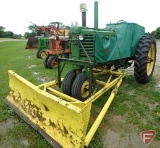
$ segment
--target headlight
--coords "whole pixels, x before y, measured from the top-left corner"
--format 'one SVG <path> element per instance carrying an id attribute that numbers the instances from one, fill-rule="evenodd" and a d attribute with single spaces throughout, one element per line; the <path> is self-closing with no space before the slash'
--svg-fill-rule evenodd
<path id="1" fill-rule="evenodd" d="M 80 35 L 78 36 L 79 40 L 83 40 L 84 38 L 84 36 L 82 35 Z"/>

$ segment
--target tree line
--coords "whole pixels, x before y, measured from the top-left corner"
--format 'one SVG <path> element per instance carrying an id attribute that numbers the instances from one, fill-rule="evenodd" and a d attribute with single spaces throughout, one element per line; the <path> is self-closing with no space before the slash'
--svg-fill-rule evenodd
<path id="1" fill-rule="evenodd" d="M 36 26 L 35 25 L 31 25 L 27 28 L 31 31 L 31 33 L 27 32 L 26 31 L 24 36 L 27 38 L 29 37 L 33 37 L 42 33 L 39 29 L 39 31 L 36 31 Z M 150 33 L 148 33 L 146 34 L 151 34 L 154 38 L 159 39 L 160 39 L 160 27 L 158 27 L 158 28 Z M 72 26 L 72 25 L 71 24 L 71 26 Z"/>
<path id="2" fill-rule="evenodd" d="M 1 26 L 0 27 L 0 38 L 12 38 L 16 39 L 21 38 L 22 35 L 18 34 L 20 35 L 15 34 L 11 31 L 5 31 L 5 27 Z"/>
<path id="3" fill-rule="evenodd" d="M 160 39 L 160 28 L 159 26 L 156 30 L 151 32 L 151 35 L 155 37 L 156 39 Z"/>
<path id="4" fill-rule="evenodd" d="M 1 26 L 0 27 L 0 38 L 20 38 L 23 36 L 19 34 L 20 35 L 15 34 L 11 31 L 5 31 L 5 27 Z M 31 37 L 33 37 L 37 35 L 36 31 L 35 30 L 35 26 L 33 25 L 31 25 L 27 28 L 32 31 L 31 33 L 27 32 L 24 33 L 24 35 L 26 38 Z M 151 35 L 157 39 L 160 39 L 160 27 L 157 28 L 157 29 L 151 32 Z"/>

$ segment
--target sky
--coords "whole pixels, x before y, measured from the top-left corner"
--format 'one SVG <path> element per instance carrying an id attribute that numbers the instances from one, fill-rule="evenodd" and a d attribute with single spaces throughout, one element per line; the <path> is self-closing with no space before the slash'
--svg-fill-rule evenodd
<path id="1" fill-rule="evenodd" d="M 88 11 L 86 13 L 86 23 L 87 27 L 94 27 L 94 0 L 36 0 L 1 0 L 0 3 L 1 8 L 0 9 L 0 26 L 5 27 L 5 31 L 11 31 L 16 34 L 20 34 L 24 35 L 25 32 L 29 32 L 28 26 L 33 24 L 29 23 L 32 22 L 40 26 L 44 25 L 47 26 L 50 22 L 54 22 L 58 21 L 70 26 L 72 22 L 74 23 L 77 21 L 81 27 L 82 23 L 82 14 L 80 11 L 80 3 L 86 3 Z M 136 23 L 144 27 L 146 32 L 151 32 L 157 29 L 160 25 L 160 17 L 159 0 L 102 0 L 97 0 L 98 4 L 99 28 L 104 28 L 106 24 L 111 23 L 115 23 L 119 21 L 119 20 L 123 20 L 127 22 L 131 22 Z"/>

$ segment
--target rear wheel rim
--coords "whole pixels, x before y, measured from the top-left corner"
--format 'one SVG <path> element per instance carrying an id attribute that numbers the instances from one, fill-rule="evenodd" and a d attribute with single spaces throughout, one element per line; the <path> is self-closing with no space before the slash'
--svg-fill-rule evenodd
<path id="1" fill-rule="evenodd" d="M 155 59 L 155 48 L 153 44 L 151 44 L 148 54 L 147 65 L 147 75 L 150 76 L 150 74 L 151 74 L 154 67 Z"/>
<path id="2" fill-rule="evenodd" d="M 57 61 L 55 57 L 52 61 L 52 67 L 55 68 L 57 67 Z"/>

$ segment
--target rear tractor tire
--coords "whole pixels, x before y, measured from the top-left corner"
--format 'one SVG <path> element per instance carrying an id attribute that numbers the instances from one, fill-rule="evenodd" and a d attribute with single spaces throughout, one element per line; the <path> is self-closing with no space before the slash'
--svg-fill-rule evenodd
<path id="1" fill-rule="evenodd" d="M 89 75 L 88 77 L 87 72 L 83 72 L 79 74 L 75 79 L 73 83 L 71 93 L 72 97 L 73 97 L 81 101 L 84 101 L 88 99 L 93 93 L 95 89 L 96 83 L 96 81 L 94 75 L 92 75 L 92 91 L 90 95 L 89 90 Z"/>
<path id="2" fill-rule="evenodd" d="M 153 73 L 155 65 L 156 57 L 156 42 L 154 38 L 150 36 L 146 36 L 146 35 L 142 37 L 139 42 L 138 45 L 135 55 L 134 70 L 134 74 L 135 78 L 138 83 L 145 84 L 149 82 L 151 80 Z"/>

